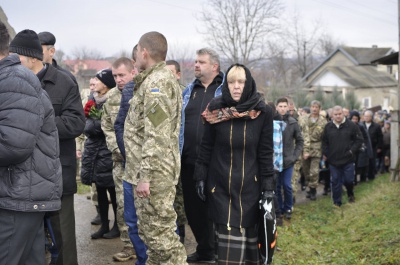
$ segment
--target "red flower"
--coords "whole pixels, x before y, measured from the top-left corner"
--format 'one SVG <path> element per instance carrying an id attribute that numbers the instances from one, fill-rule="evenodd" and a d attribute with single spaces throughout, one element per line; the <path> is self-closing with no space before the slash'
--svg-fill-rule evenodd
<path id="1" fill-rule="evenodd" d="M 96 106 L 96 104 L 94 100 L 89 100 L 86 104 L 84 108 L 84 112 L 86 117 L 89 117 L 90 110 L 93 109 L 91 108 Z"/>

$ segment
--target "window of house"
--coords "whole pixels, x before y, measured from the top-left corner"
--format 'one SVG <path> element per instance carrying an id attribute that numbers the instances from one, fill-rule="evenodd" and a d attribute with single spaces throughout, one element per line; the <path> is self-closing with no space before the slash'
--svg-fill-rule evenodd
<path id="1" fill-rule="evenodd" d="M 391 74 L 393 73 L 393 69 L 392 65 L 388 65 L 387 67 L 387 71 L 390 75 Z"/>
<path id="2" fill-rule="evenodd" d="M 388 110 L 389 108 L 389 98 L 387 98 L 385 97 L 383 101 L 383 107 L 381 107 L 385 110 Z"/>
<path id="3" fill-rule="evenodd" d="M 364 108 L 370 108 L 371 106 L 371 97 L 366 97 L 362 99 L 362 104 Z"/>

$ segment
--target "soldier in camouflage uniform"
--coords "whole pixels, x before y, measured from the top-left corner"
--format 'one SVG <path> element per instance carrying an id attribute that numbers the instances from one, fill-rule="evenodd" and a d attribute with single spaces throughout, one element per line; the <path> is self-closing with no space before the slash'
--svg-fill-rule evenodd
<path id="1" fill-rule="evenodd" d="M 316 200 L 316 189 L 318 185 L 319 167 L 320 159 L 321 161 L 322 151 L 321 147 L 322 141 L 322 137 L 326 121 L 325 117 L 320 115 L 321 104 L 318 100 L 313 100 L 310 107 L 311 111 L 310 115 L 307 116 L 307 122 L 309 130 L 310 146 L 310 150 L 308 159 L 304 158 L 303 163 L 303 169 L 305 176 L 309 189 L 307 197 L 312 200 Z"/>
<path id="2" fill-rule="evenodd" d="M 148 32 L 139 39 L 136 65 L 139 71 L 144 70 L 134 78 L 136 92 L 130 103 L 131 105 L 126 118 L 124 136 L 124 140 L 126 147 L 126 176 L 135 187 L 134 198 L 138 219 L 139 234 L 147 246 L 148 259 L 146 265 L 178 265 L 187 264 L 185 248 L 179 240 L 179 236 L 175 233 L 177 216 L 173 206 L 180 170 L 179 134 L 182 102 L 180 87 L 170 70 L 166 69 L 164 60 L 167 52 L 167 42 L 164 36 L 157 32 Z"/>
<path id="3" fill-rule="evenodd" d="M 108 94 L 108 98 L 103 106 L 102 125 L 102 129 L 105 135 L 108 149 L 112 152 L 113 165 L 113 177 L 116 191 L 117 201 L 117 221 L 111 231 L 103 236 L 106 238 L 114 238 L 120 236 L 120 239 L 124 242 L 124 247 L 122 251 L 114 255 L 113 259 L 117 261 L 125 261 L 135 257 L 132 244 L 128 234 L 128 228 L 124 220 L 124 194 L 122 182 L 124 177 L 123 158 L 118 147 L 114 128 L 114 124 L 118 114 L 121 98 L 121 92 L 125 85 L 133 79 L 135 71 L 131 59 L 125 57 L 121 57 L 114 62 L 112 66 L 112 71 L 117 87 L 113 88 Z"/>
<path id="4" fill-rule="evenodd" d="M 302 163 L 303 159 L 307 159 L 309 155 L 310 146 L 309 129 L 307 123 L 307 116 L 303 115 L 298 115 L 297 118 L 300 129 L 301 130 L 304 141 L 303 152 L 299 159 L 295 162 L 294 169 L 292 177 L 293 203 L 295 203 L 295 198 L 297 191 L 298 185 L 297 183 L 299 179 L 300 175 L 300 170 L 302 166 Z"/>
<path id="5" fill-rule="evenodd" d="M 178 232 L 179 232 L 180 240 L 183 244 L 184 243 L 185 233 L 185 225 L 187 222 L 184 205 L 183 191 L 182 188 L 181 177 L 179 177 L 178 183 L 176 187 L 176 194 L 174 204 L 175 210 L 177 214 Z M 166 62 L 166 67 L 169 68 L 176 78 L 178 82 L 180 81 L 181 73 L 180 66 L 178 62 L 174 60 L 169 60 L 167 61 Z M 184 88 L 185 90 L 185 86 L 180 83 L 179 84 L 181 88 L 183 92 Z"/>

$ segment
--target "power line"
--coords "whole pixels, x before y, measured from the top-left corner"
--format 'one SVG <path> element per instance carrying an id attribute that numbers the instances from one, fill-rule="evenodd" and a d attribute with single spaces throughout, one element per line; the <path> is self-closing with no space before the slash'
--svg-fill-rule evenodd
<path id="1" fill-rule="evenodd" d="M 386 24 L 393 26 L 398 26 L 392 21 L 390 21 L 380 17 L 371 16 L 371 15 L 360 10 L 356 10 L 352 8 L 347 7 L 334 2 L 330 2 L 329 0 L 312 0 L 321 4 L 326 5 L 339 9 L 343 11 L 346 11 L 351 13 L 357 15 L 374 19 L 374 20 L 378 20 Z"/>

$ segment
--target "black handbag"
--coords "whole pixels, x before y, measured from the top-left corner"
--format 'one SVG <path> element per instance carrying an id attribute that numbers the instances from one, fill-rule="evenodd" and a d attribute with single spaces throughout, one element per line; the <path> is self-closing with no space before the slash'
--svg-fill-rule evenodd
<path id="1" fill-rule="evenodd" d="M 260 215 L 258 234 L 258 245 L 259 251 L 261 258 L 261 264 L 271 264 L 276 246 L 277 240 L 277 230 L 275 210 L 274 201 L 273 197 L 269 198 L 262 205 L 262 200 L 259 201 Z"/>

